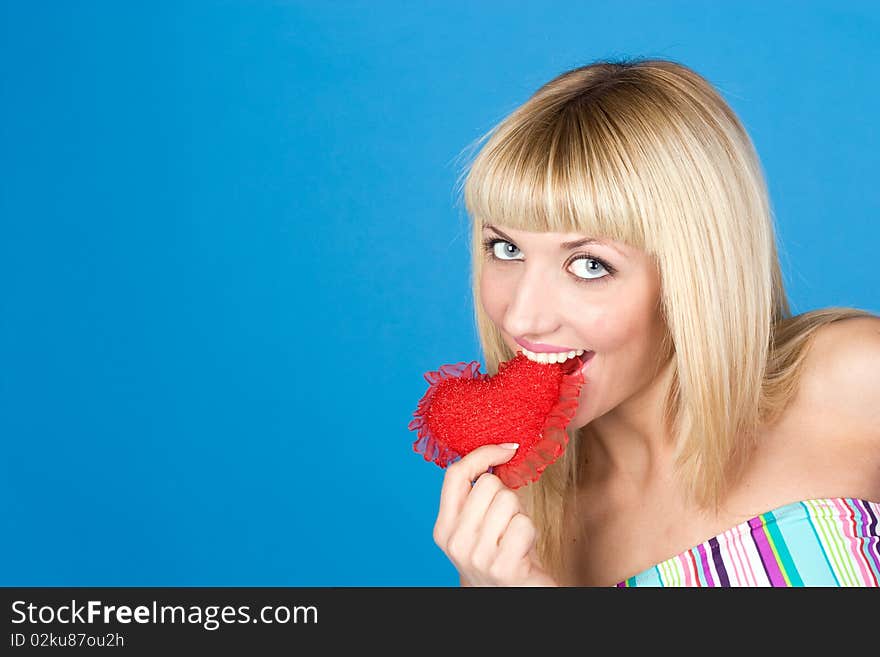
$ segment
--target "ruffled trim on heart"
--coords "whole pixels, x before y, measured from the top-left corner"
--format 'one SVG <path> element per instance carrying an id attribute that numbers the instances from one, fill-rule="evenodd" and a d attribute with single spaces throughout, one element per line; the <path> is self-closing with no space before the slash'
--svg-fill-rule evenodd
<path id="1" fill-rule="evenodd" d="M 424 455 L 425 461 L 431 461 L 443 468 L 462 457 L 459 453 L 451 449 L 431 432 L 427 425 L 426 412 L 439 385 L 443 380 L 455 378 L 484 380 L 488 375 L 479 372 L 480 364 L 477 360 L 467 363 L 463 362 L 441 366 L 439 370 L 425 373 L 424 377 L 430 386 L 420 401 L 414 414 L 414 418 L 408 425 L 409 430 L 417 430 L 417 439 L 413 444 L 414 451 Z"/>
<path id="2" fill-rule="evenodd" d="M 518 451 L 510 461 L 490 468 L 508 488 L 515 489 L 537 480 L 546 468 L 562 455 L 568 443 L 568 435 L 565 430 L 577 410 L 580 391 L 585 380 L 577 362 L 574 372 L 564 373 L 560 383 L 559 399 L 550 410 L 542 430 L 542 438 L 522 457 Z M 439 370 L 425 373 L 424 377 L 430 386 L 420 401 L 408 428 L 417 431 L 418 438 L 413 444 L 414 451 L 423 455 L 426 461 L 431 461 L 444 468 L 462 456 L 437 438 L 427 426 L 426 413 L 437 388 L 442 380 L 454 378 L 485 379 L 490 375 L 479 372 L 480 364 L 477 360 L 441 366 Z M 499 365 L 499 370 L 507 365 L 508 361 Z"/>
<path id="3" fill-rule="evenodd" d="M 542 431 L 542 437 L 522 458 L 519 452 L 508 462 L 495 466 L 494 473 L 512 490 L 537 480 L 546 468 L 554 462 L 563 454 L 568 442 L 568 435 L 565 430 L 578 408 L 580 390 L 585 380 L 579 364 L 574 372 L 564 374 L 561 382 L 559 399 L 548 415 Z"/>

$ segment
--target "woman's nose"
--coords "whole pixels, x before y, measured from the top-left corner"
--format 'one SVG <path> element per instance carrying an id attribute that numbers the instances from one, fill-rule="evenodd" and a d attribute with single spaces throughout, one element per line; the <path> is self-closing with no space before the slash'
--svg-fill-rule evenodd
<path id="1" fill-rule="evenodd" d="M 509 334 L 515 336 L 540 336 L 553 334 L 558 325 L 557 314 L 552 287 L 547 280 L 537 276 L 524 273 L 519 280 L 507 307 L 504 320 L 504 330 Z"/>

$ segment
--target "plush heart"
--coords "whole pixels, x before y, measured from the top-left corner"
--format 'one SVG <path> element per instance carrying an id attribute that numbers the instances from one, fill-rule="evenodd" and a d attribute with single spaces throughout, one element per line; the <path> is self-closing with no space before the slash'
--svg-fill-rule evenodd
<path id="1" fill-rule="evenodd" d="M 424 373 L 430 386 L 419 403 L 408 429 L 419 432 L 412 448 L 443 468 L 481 445 L 511 442 L 520 443 L 516 453 L 508 462 L 495 466 L 492 470 L 506 486 L 514 489 L 537 480 L 545 469 L 563 453 L 569 439 L 565 429 L 577 409 L 579 392 L 584 381 L 581 358 L 572 358 L 562 364 L 545 364 L 533 362 L 518 351 L 516 357 L 501 363 L 495 375 L 481 374 L 478 361 L 441 366 L 439 370 Z"/>

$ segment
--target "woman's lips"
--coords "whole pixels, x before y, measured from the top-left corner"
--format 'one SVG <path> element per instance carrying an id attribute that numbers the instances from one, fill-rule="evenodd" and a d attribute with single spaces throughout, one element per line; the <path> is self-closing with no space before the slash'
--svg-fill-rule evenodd
<path id="1" fill-rule="evenodd" d="M 515 338 L 515 341 L 522 347 L 534 353 L 560 353 L 564 352 L 577 351 L 577 348 L 566 347 L 551 345 L 544 343 L 532 343 L 522 338 Z"/>

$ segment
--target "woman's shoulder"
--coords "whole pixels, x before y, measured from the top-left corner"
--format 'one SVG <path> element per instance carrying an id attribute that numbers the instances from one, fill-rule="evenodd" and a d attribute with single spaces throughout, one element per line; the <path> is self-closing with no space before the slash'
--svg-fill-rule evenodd
<path id="1" fill-rule="evenodd" d="M 819 408 L 839 425 L 848 429 L 854 439 L 864 441 L 867 447 L 872 441 L 875 447 L 880 448 L 880 317 L 853 317 L 826 324 L 817 331 L 814 341 L 807 355 L 802 383 L 803 399 Z"/>
<path id="2" fill-rule="evenodd" d="M 777 463 L 783 457 L 793 478 L 799 479 L 798 486 L 810 490 L 814 484 L 816 496 L 861 496 L 866 499 L 880 500 L 880 317 L 855 317 L 840 320 L 827 324 L 818 329 L 804 363 L 803 373 L 796 397 L 771 435 L 776 439 L 769 441 L 767 454 Z"/>

